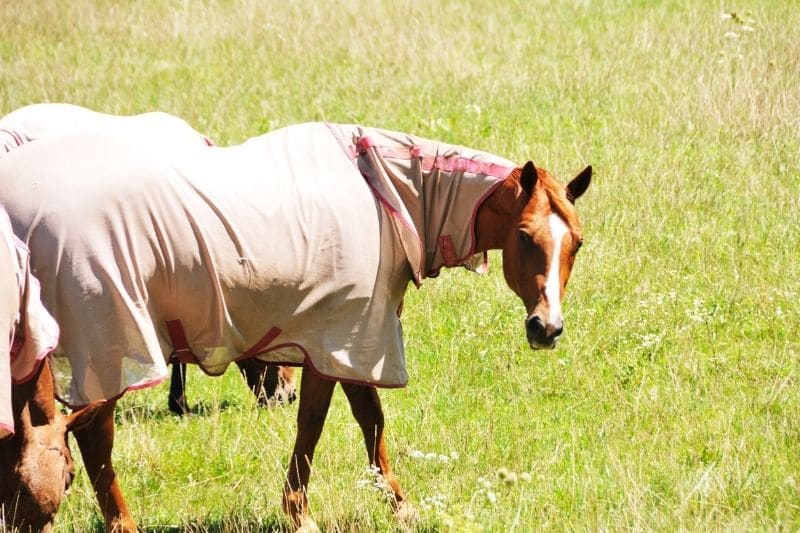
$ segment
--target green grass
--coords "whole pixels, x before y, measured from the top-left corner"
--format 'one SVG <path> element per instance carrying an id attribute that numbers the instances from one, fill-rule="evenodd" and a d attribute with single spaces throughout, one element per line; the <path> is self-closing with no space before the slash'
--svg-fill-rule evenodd
<path id="1" fill-rule="evenodd" d="M 233 143 L 286 124 L 314 119 L 360 123 L 401 130 L 483 149 L 523 162 L 529 157 L 564 180 L 591 162 L 596 180 L 579 203 L 586 238 L 565 301 L 567 333 L 555 352 L 531 352 L 524 343 L 522 307 L 503 282 L 498 254 L 487 277 L 452 270 L 408 293 L 404 317 L 410 384 L 405 390 L 383 392 L 392 458 L 401 483 L 422 514 L 415 526 L 396 523 L 381 495 L 360 482 L 369 480 L 361 437 L 342 394 L 337 392 L 318 451 L 310 492 L 313 516 L 325 531 L 402 530 L 800 530 L 800 266 L 800 11 L 792 0 L 725 2 L 609 0 L 562 2 L 526 1 L 394 2 L 176 1 L 100 2 L 0 2 L 0 113 L 38 101 L 66 101 L 117 114 L 161 109 L 181 116 L 222 144 Z M 295 407 L 259 411 L 234 371 L 214 381 L 190 370 L 190 399 L 204 404 L 203 414 L 181 421 L 166 415 L 164 387 L 129 395 L 121 401 L 115 458 L 125 494 L 141 527 L 151 531 L 267 531 L 289 527 L 278 502 L 294 433 Z M 85 473 L 80 474 L 56 521 L 59 531 L 84 531 L 103 527 Z M 519 476 L 507 485 L 496 474 L 504 467 Z M 416 451 L 437 454 L 433 460 L 418 459 Z"/>

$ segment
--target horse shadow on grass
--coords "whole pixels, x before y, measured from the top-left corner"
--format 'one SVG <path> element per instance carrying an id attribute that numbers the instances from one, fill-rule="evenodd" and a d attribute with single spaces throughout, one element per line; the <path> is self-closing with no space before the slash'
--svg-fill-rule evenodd
<path id="1" fill-rule="evenodd" d="M 240 517 L 236 518 L 223 518 L 207 520 L 190 521 L 176 525 L 156 525 L 138 524 L 138 531 L 145 533 L 234 533 L 238 532 L 245 533 L 289 533 L 293 531 L 287 520 L 274 516 L 264 520 L 244 520 Z M 102 519 L 98 514 L 92 521 L 87 533 L 105 533 L 106 529 Z"/>
<path id="2" fill-rule="evenodd" d="M 261 519 L 250 517 L 244 517 L 240 514 L 210 519 L 191 520 L 177 525 L 152 525 L 140 524 L 138 530 L 144 533 L 290 533 L 294 531 L 285 516 L 275 513 Z M 345 516 L 333 524 L 320 524 L 321 531 L 342 532 L 357 532 L 373 530 L 370 526 L 357 518 L 352 516 Z M 438 533 L 452 530 L 424 520 L 411 526 L 398 524 L 386 530 L 393 532 Z M 92 533 L 105 533 L 105 528 L 100 516 L 96 514 L 88 531 Z"/>

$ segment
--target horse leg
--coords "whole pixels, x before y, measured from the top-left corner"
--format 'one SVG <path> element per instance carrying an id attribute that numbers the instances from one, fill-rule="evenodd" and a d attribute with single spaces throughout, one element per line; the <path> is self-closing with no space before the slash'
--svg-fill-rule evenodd
<path id="1" fill-rule="evenodd" d="M 250 389 L 257 398 L 257 402 L 260 407 L 266 407 L 274 403 L 292 403 L 295 399 L 295 392 L 294 373 L 292 368 L 269 364 L 257 359 L 247 359 L 236 362 Z"/>
<path id="2" fill-rule="evenodd" d="M 111 456 L 114 439 L 114 414 L 115 400 L 110 400 L 98 409 L 97 413 L 89 424 L 73 431 L 79 446 L 85 467 L 96 494 L 105 522 L 108 531 L 130 533 L 136 532 L 136 525 L 127 507 L 117 480 L 112 463 Z"/>
<path id="3" fill-rule="evenodd" d="M 302 381 L 297 419 L 298 430 L 294 448 L 292 453 L 283 495 L 283 509 L 289 516 L 295 528 L 302 527 L 307 513 L 308 503 L 306 492 L 315 448 L 321 434 L 336 382 L 322 379 L 313 372 L 307 369 L 302 375 Z"/>
<path id="4" fill-rule="evenodd" d="M 290 366 L 280 366 L 276 368 L 277 379 L 279 390 L 280 398 L 290 404 L 294 402 L 296 398 L 295 390 L 296 388 L 296 384 L 294 368 Z"/>
<path id="5" fill-rule="evenodd" d="M 388 452 L 384 436 L 384 416 L 379 396 L 375 387 L 342 383 L 342 387 L 350 404 L 352 412 L 362 431 L 369 459 L 370 465 L 377 468 L 378 472 L 388 484 L 393 494 L 393 508 L 399 514 L 406 511 L 406 505 L 400 505 L 405 501 L 405 496 L 390 466 Z"/>
<path id="6" fill-rule="evenodd" d="M 271 395 L 270 390 L 274 393 L 277 383 L 277 377 L 274 370 L 270 376 L 270 367 L 265 363 L 257 359 L 244 359 L 246 360 L 236 361 L 242 375 L 246 381 L 249 389 L 252 391 L 256 398 L 259 406 L 268 406 Z"/>
<path id="7" fill-rule="evenodd" d="M 187 368 L 186 363 L 175 360 L 172 364 L 172 373 L 168 398 L 168 407 L 171 412 L 177 415 L 183 415 L 189 413 L 188 403 L 185 396 L 186 374 Z"/>

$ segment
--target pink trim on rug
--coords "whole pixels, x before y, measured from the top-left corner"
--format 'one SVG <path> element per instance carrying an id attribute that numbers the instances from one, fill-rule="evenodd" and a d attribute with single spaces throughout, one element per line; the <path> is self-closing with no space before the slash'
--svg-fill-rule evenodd
<path id="1" fill-rule="evenodd" d="M 369 177 L 362 173 L 366 183 L 379 202 L 388 212 L 392 217 L 400 221 L 400 223 L 412 232 L 418 244 L 420 252 L 420 257 L 424 258 L 425 254 L 421 238 L 412 222 L 404 218 L 401 213 L 394 208 L 373 186 L 369 181 Z M 421 285 L 421 279 L 424 277 L 421 271 L 419 272 L 412 272 L 415 285 L 420 288 Z"/>
<path id="2" fill-rule="evenodd" d="M 164 376 L 148 380 L 144 380 L 133 385 L 127 387 L 120 393 L 104 400 L 105 401 L 117 401 L 126 393 L 130 391 L 143 390 L 141 389 L 150 388 L 159 385 L 165 381 L 166 381 L 168 376 Z M 57 395 L 56 394 L 56 399 L 61 403 L 74 411 L 85 407 L 94 402 L 90 402 L 86 404 L 70 404 Z"/>
<path id="3" fill-rule="evenodd" d="M 22 378 L 16 379 L 12 377 L 12 384 L 20 384 L 25 383 L 32 379 L 43 363 L 46 358 L 55 348 L 55 346 L 44 349 L 40 354 L 38 354 L 33 364 L 34 365 L 31 372 Z"/>
<path id="4" fill-rule="evenodd" d="M 378 145 L 370 136 L 362 136 L 355 145 L 355 152 L 360 154 L 374 147 L 383 157 L 397 159 L 407 159 L 422 158 L 422 168 L 427 171 L 435 168 L 450 172 L 459 170 L 476 174 L 482 174 L 503 179 L 513 171 L 513 167 L 506 166 L 459 156 L 449 156 L 423 154 L 420 146 L 414 145 L 409 147 L 401 146 L 386 146 Z"/>
<path id="5" fill-rule="evenodd" d="M 152 387 L 160 384 L 167 380 L 167 376 L 162 376 L 164 377 L 154 378 L 149 380 L 145 380 L 137 383 L 128 387 L 118 396 L 122 396 L 125 392 L 130 391 L 139 390 Z"/>
<path id="6" fill-rule="evenodd" d="M 12 138 L 16 143 L 18 147 L 23 145 L 25 143 L 24 142 L 21 136 L 14 131 L 3 128 L 0 128 L 0 132 L 4 132 L 10 135 Z"/>
<path id="7" fill-rule="evenodd" d="M 12 384 L 20 384 L 29 381 L 39 369 L 43 361 L 56 349 L 60 335 L 60 327 L 54 319 L 53 324 L 55 331 L 53 335 L 42 341 L 46 342 L 45 347 L 35 356 L 31 372 L 22 378 L 14 378 L 12 375 Z M 25 338 L 15 334 L 12 343 L 10 357 L 11 362 L 18 356 L 24 345 Z M 23 250 L 26 256 L 30 256 L 30 251 L 26 244 L 13 234 L 14 246 L 19 249 Z M 41 284 L 35 276 L 31 275 L 27 277 L 36 288 L 38 293 L 41 294 Z M 40 303 L 42 312 L 48 313 L 41 303 Z"/>

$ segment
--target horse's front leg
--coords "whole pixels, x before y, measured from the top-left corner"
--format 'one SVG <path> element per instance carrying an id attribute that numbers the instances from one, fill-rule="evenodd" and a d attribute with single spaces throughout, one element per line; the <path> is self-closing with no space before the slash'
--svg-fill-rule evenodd
<path id="1" fill-rule="evenodd" d="M 400 505 L 405 501 L 405 496 L 390 466 L 388 452 L 384 436 L 384 416 L 377 390 L 373 387 L 341 383 L 350 404 L 352 412 L 362 430 L 369 459 L 371 466 L 377 467 L 379 473 L 388 484 L 393 494 L 393 506 L 395 511 L 401 515 L 414 512 L 406 505 Z"/>
<path id="2" fill-rule="evenodd" d="M 111 456 L 114 440 L 114 414 L 115 400 L 108 400 L 98 411 L 90 423 L 73 432 L 78 443 L 86 470 L 95 491 L 105 522 L 108 531 L 130 533 L 136 532 L 136 525 L 128 509 L 119 486 L 112 463 Z"/>
<path id="3" fill-rule="evenodd" d="M 172 373 L 168 398 L 168 407 L 171 412 L 177 415 L 183 415 L 190 412 L 187 400 L 185 394 L 187 365 L 185 363 L 175 360 L 172 363 Z"/>
<path id="4" fill-rule="evenodd" d="M 297 529 L 304 524 L 308 506 L 306 491 L 315 447 L 319 439 L 330 404 L 336 382 L 322 379 L 308 368 L 302 374 L 299 406 L 297 420 L 298 431 L 288 470 L 283 499 L 283 507 Z"/>

